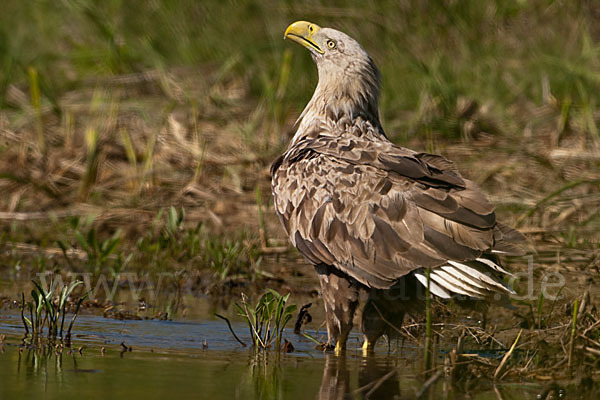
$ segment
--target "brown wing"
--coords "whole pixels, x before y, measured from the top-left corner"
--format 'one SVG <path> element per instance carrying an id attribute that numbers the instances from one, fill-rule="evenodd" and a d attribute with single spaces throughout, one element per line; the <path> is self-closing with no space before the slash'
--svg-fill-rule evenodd
<path id="1" fill-rule="evenodd" d="M 311 263 L 332 265 L 368 286 L 380 288 L 390 287 L 401 277 L 422 267 L 448 266 L 449 261 L 464 263 L 476 260 L 494 247 L 494 233 L 497 229 L 492 206 L 472 182 L 463 179 L 450 162 L 438 156 L 417 153 L 386 143 L 379 144 L 354 138 L 346 139 L 324 137 L 312 142 L 310 146 L 292 151 L 273 172 L 273 190 L 276 209 L 292 242 Z"/>
<path id="2" fill-rule="evenodd" d="M 375 141 L 359 137 L 356 132 L 352 134 L 331 136 L 323 135 L 317 137 L 306 144 L 306 148 L 310 148 L 316 152 L 338 159 L 342 159 L 351 164 L 371 165 L 379 169 L 386 171 L 392 175 L 398 175 L 426 185 L 432 187 L 450 189 L 465 189 L 465 182 L 452 162 L 440 156 L 426 153 L 418 153 L 406 148 L 397 146 L 388 141 L 379 140 Z M 490 206 L 491 212 L 494 208 Z"/>

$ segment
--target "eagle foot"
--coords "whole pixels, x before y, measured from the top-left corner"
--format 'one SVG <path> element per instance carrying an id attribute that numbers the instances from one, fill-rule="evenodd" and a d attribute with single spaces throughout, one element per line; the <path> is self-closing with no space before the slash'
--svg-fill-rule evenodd
<path id="1" fill-rule="evenodd" d="M 370 341 L 367 339 L 365 339 L 362 346 L 362 352 L 364 357 L 373 354 L 376 341 Z"/>

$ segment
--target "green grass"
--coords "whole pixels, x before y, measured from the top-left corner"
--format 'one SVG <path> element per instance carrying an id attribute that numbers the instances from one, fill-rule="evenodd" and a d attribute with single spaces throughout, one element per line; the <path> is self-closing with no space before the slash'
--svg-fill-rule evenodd
<path id="1" fill-rule="evenodd" d="M 190 273 L 194 276 L 198 272 L 207 279 L 202 279 L 204 286 L 199 289 L 203 292 L 218 288 L 220 292 L 227 287 L 226 282 L 240 282 L 250 284 L 260 279 L 262 257 L 259 238 L 240 230 L 226 235 L 214 233 L 203 224 L 186 221 L 184 209 L 171 207 L 165 211 L 161 208 L 155 217 L 152 226 L 139 236 L 129 237 L 120 229 L 112 230 L 103 229 L 102 224 L 92 216 L 67 218 L 47 225 L 17 224 L 13 230 L 3 235 L 3 243 L 9 251 L 3 256 L 3 262 L 13 266 L 8 276 L 31 276 L 35 274 L 55 272 L 64 274 L 88 274 L 93 281 L 102 274 L 109 279 L 119 279 L 120 273 L 136 273 L 139 279 L 156 278 L 166 273 L 175 276 Z M 18 250 L 24 246 L 32 252 Z"/>
<path id="2" fill-rule="evenodd" d="M 0 86 L 0 103 L 5 107 L 19 107 L 6 96 L 9 84 L 24 88 L 31 85 L 32 103 L 37 111 L 41 105 L 50 105 L 60 114 L 59 99 L 64 92 L 80 86 L 84 82 L 122 74 L 187 65 L 192 67 L 209 64 L 226 67 L 221 72 L 249 77 L 254 95 L 269 99 L 270 117 L 281 120 L 285 112 L 272 104 L 294 104 L 298 107 L 305 103 L 315 83 L 315 69 L 305 50 L 282 41 L 282 32 L 292 20 L 305 19 L 344 30 L 362 43 L 380 65 L 384 78 L 382 113 L 391 128 L 391 136 L 404 139 L 428 129 L 446 136 L 465 135 L 459 104 L 462 98 L 476 101 L 502 120 L 510 134 L 518 134 L 524 126 L 511 119 L 514 105 L 522 102 L 567 104 L 591 136 L 598 136 L 597 122 L 591 115 L 599 103 L 600 65 L 594 7 L 590 2 L 565 2 L 549 0 L 519 1 L 418 2 L 410 6 L 388 1 L 373 4 L 349 0 L 331 6 L 325 2 L 313 2 L 308 5 L 249 0 L 233 2 L 184 0 L 175 4 L 165 0 L 140 3 L 125 0 L 93 1 L 59 1 L 41 0 L 34 3 L 9 1 L 0 20 L 0 51 L 4 72 Z M 421 110 L 407 119 L 405 113 Z M 491 128 L 484 120 L 480 128 Z"/>
<path id="3" fill-rule="evenodd" d="M 183 226 L 185 215 L 182 207 L 179 212 L 172 206 L 168 212 L 163 225 L 159 221 L 154 234 L 150 233 L 138 239 L 135 253 L 137 258 L 134 262 L 139 265 L 146 265 L 145 269 L 159 272 L 176 270 L 183 266 L 190 269 L 197 268 L 211 271 L 218 283 L 230 277 L 241 275 L 248 281 L 253 281 L 262 258 L 257 248 L 258 240 L 249 238 L 243 231 L 225 236 L 213 234 L 202 224 L 187 228 Z M 162 213 L 156 217 L 160 221 Z"/>

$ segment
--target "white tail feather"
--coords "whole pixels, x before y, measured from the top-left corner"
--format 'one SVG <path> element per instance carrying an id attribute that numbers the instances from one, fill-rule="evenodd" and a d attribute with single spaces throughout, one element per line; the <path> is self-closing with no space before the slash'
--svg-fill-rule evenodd
<path id="1" fill-rule="evenodd" d="M 499 265 L 495 263 L 491 260 L 484 258 L 477 258 L 476 261 L 483 263 L 487 265 L 493 269 L 507 275 L 514 276 L 514 275 L 504 269 Z"/>
<path id="2" fill-rule="evenodd" d="M 462 282 L 446 272 L 438 268 L 432 271 L 431 275 L 434 280 L 439 284 L 445 288 L 455 293 L 471 297 L 480 298 L 485 297 L 484 293 L 477 291 L 477 289 L 469 285 Z"/>
<path id="3" fill-rule="evenodd" d="M 489 285 L 484 285 L 476 280 L 470 277 L 470 275 L 466 274 L 455 267 L 447 265 L 440 267 L 441 269 L 455 277 L 460 280 L 463 281 L 472 286 L 479 289 L 488 290 Z"/>
<path id="4" fill-rule="evenodd" d="M 451 295 L 444 289 L 438 285 L 431 279 L 430 278 L 429 286 L 430 292 L 435 295 L 444 299 L 450 299 Z M 427 279 L 425 275 L 421 273 L 415 273 L 414 275 L 419 281 L 423 286 L 427 287 Z"/>
<path id="5" fill-rule="evenodd" d="M 491 260 L 484 258 L 478 258 L 475 260 L 464 262 L 452 261 L 448 260 L 448 265 L 444 265 L 433 269 L 430 274 L 430 289 L 431 293 L 439 297 L 446 299 L 450 298 L 452 293 L 481 299 L 489 297 L 497 293 L 506 294 L 515 294 L 514 290 L 506 285 L 493 272 L 499 272 L 503 274 L 513 275 Z M 414 275 L 422 285 L 427 286 L 427 279 L 424 273 L 415 271 Z"/>
<path id="6" fill-rule="evenodd" d="M 511 294 L 515 294 L 515 292 L 492 274 L 479 270 L 485 268 L 483 265 L 480 267 L 475 264 L 471 265 L 460 263 L 453 261 L 449 261 L 447 262 L 462 272 L 468 274 L 473 278 L 480 282 L 496 288 L 501 289 L 502 290 L 492 289 L 492 291 L 505 292 L 510 292 Z"/>

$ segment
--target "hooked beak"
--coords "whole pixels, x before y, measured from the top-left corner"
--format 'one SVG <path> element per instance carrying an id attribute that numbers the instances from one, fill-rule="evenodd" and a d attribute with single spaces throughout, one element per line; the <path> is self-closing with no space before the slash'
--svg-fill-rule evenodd
<path id="1" fill-rule="evenodd" d="M 324 52 L 316 43 L 313 38 L 316 33 L 321 29 L 318 25 L 305 21 L 297 21 L 289 25 L 284 34 L 284 39 L 289 38 L 294 41 L 302 45 L 308 49 L 316 52 L 320 54 L 324 54 Z"/>

